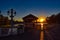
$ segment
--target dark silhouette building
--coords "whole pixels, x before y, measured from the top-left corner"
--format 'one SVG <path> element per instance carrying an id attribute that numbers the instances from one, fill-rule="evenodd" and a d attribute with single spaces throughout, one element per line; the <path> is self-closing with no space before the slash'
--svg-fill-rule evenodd
<path id="1" fill-rule="evenodd" d="M 36 24 L 38 17 L 35 16 L 31 14 L 28 15 L 24 17 L 23 16 L 24 27 L 27 28 L 25 29 L 29 31 L 30 30 L 31 32 L 31 29 L 35 29 L 36 28 Z"/>
<path id="2" fill-rule="evenodd" d="M 8 25 L 9 23 L 8 17 L 6 17 L 2 15 L 0 15 L 0 26 L 4 25 Z"/>

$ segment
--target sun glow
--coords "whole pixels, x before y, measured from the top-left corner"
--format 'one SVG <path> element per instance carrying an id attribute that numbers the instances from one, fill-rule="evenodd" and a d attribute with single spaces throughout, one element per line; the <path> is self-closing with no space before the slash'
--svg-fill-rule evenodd
<path id="1" fill-rule="evenodd" d="M 41 22 L 42 22 L 46 21 L 46 17 L 41 16 L 41 18 L 40 16 L 38 20 L 36 21 Z"/>
<path id="2" fill-rule="evenodd" d="M 41 17 L 40 22 L 44 22 L 44 20 L 46 19 L 42 18 Z"/>

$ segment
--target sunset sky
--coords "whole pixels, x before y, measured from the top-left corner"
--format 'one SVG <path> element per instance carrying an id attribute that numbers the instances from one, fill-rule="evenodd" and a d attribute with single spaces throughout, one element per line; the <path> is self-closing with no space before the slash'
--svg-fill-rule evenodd
<path id="1" fill-rule="evenodd" d="M 0 10 L 1 10 L 3 15 L 6 16 L 7 16 L 7 11 L 11 9 L 12 7 L 17 13 L 15 17 L 15 19 L 18 19 L 23 17 L 29 14 L 32 14 L 38 16 L 38 17 L 44 15 L 44 16 L 48 16 L 54 14 L 56 14 L 60 12 L 60 0 L 0 0 Z"/>

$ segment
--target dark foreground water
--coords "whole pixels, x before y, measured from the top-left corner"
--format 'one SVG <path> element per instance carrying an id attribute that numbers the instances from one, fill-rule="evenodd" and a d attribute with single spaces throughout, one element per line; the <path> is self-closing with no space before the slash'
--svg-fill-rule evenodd
<path id="1" fill-rule="evenodd" d="M 6 36 L 4 37 L 0 37 L 0 40 L 40 40 L 40 32 L 36 31 L 36 33 L 28 32 L 24 32 L 23 34 L 15 35 L 11 36 L 13 35 Z M 56 34 L 49 34 L 48 32 L 44 32 L 44 40 L 60 40 L 60 34 L 58 35 L 59 34 L 54 35 Z"/>
<path id="2" fill-rule="evenodd" d="M 40 40 L 41 36 L 41 32 L 43 32 L 43 34 L 42 35 L 44 40 L 60 40 L 60 26 L 55 26 L 51 28 L 49 28 L 46 30 L 41 31 L 43 30 L 36 30 L 26 31 L 22 34 L 16 35 L 11 36 L 13 35 L 11 35 L 3 37 L 0 37 L 0 40 Z"/>

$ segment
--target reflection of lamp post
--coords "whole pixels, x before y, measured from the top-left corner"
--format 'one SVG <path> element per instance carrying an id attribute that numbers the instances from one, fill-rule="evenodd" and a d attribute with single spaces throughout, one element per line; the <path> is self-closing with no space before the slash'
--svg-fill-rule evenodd
<path id="1" fill-rule="evenodd" d="M 12 9 L 8 11 L 7 12 L 11 19 L 11 35 L 13 32 L 13 26 L 14 28 L 13 17 L 17 14 L 15 13 L 17 12 Z"/>

